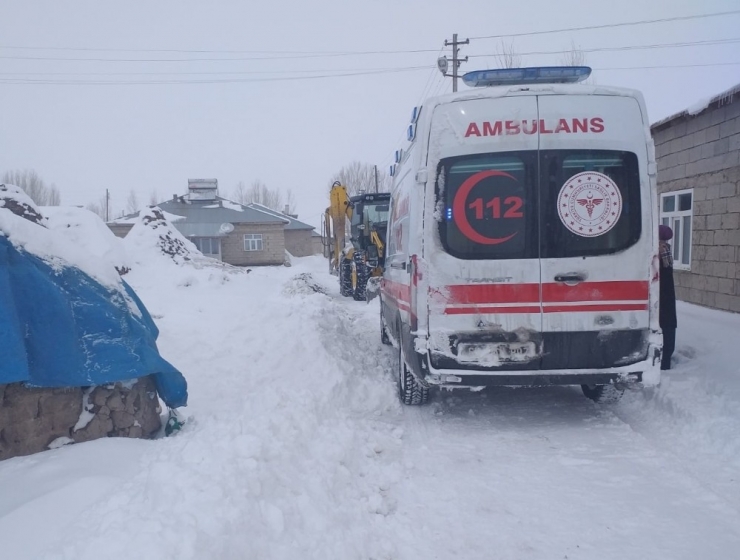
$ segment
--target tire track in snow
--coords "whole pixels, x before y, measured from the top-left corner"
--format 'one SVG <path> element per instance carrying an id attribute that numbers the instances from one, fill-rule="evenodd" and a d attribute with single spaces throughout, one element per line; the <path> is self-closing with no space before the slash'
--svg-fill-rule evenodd
<path id="1" fill-rule="evenodd" d="M 469 558 L 491 558 L 493 541 L 500 558 L 551 558 L 557 549 L 569 558 L 635 558 L 654 557 L 687 558 L 699 553 L 709 556 L 740 540 L 739 532 L 730 530 L 724 516 L 740 521 L 736 511 L 726 508 L 694 478 L 632 428 L 614 407 L 597 406 L 584 398 L 577 387 L 556 387 L 536 389 L 491 389 L 481 393 L 445 392 L 435 394 L 429 407 L 403 407 L 397 423 L 403 431 L 403 481 L 391 489 L 399 505 L 393 517 L 407 532 L 399 542 L 401 557 L 415 558 L 424 553 L 444 557 L 457 554 Z M 366 332 L 369 344 L 381 347 L 373 313 L 355 309 L 356 302 L 346 303 L 352 314 L 342 328 L 355 338 Z M 694 509 L 723 522 L 724 530 L 713 529 L 721 541 L 708 546 L 702 544 L 707 535 L 694 527 Z M 531 509 L 543 501 L 566 512 L 551 518 Z M 651 492 L 674 505 L 670 512 L 655 504 Z M 517 527 L 539 526 L 541 536 L 517 532 Z M 489 535 L 484 543 L 466 538 L 469 534 Z M 631 544 L 638 526 L 643 527 L 644 537 Z M 386 364 L 394 371 L 392 350 Z M 455 520 L 449 520 L 449 507 L 453 508 Z M 366 326 L 354 327 L 363 317 Z M 634 501 L 623 504 L 625 495 Z M 563 535 L 562 526 L 571 527 Z"/>

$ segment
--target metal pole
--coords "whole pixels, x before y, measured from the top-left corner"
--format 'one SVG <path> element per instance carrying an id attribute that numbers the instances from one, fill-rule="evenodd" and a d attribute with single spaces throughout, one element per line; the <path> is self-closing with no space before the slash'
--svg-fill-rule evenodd
<path id="1" fill-rule="evenodd" d="M 378 178 L 378 174 L 377 165 L 374 166 L 375 186 L 375 193 L 378 193 L 379 191 Z"/>
<path id="2" fill-rule="evenodd" d="M 458 43 L 457 39 L 458 35 L 455 33 L 453 36 L 452 46 L 453 48 L 453 59 L 452 63 L 453 71 L 453 92 L 457 92 L 458 68 Z"/>
<path id="3" fill-rule="evenodd" d="M 445 46 L 452 46 L 452 68 L 453 88 L 453 92 L 457 92 L 458 71 L 460 63 L 468 61 L 467 55 L 463 61 L 459 57 L 459 50 L 458 45 L 469 44 L 469 39 L 462 41 L 458 41 L 458 34 L 455 33 L 451 42 L 445 40 Z"/>

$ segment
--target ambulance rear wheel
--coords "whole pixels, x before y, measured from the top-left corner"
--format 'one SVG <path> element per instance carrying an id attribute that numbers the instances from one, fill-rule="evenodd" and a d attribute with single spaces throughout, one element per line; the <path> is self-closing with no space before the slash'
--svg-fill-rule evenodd
<path id="1" fill-rule="evenodd" d="M 610 384 L 606 385 L 585 385 L 581 385 L 583 394 L 588 398 L 599 404 L 610 404 L 618 402 L 621 398 L 625 390 L 616 388 L 615 386 Z"/>
<path id="2" fill-rule="evenodd" d="M 429 389 L 420 384 L 409 370 L 406 364 L 404 353 L 399 340 L 398 363 L 398 381 L 399 397 L 402 403 L 406 405 L 422 405 L 427 404 L 429 397 Z"/>

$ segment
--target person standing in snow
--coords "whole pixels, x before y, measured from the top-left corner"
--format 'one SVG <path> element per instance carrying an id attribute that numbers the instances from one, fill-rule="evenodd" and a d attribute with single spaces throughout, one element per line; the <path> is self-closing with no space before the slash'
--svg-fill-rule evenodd
<path id="1" fill-rule="evenodd" d="M 671 358 L 675 348 L 675 339 L 677 324 L 676 300 L 673 271 L 673 260 L 671 248 L 668 242 L 674 236 L 671 228 L 665 225 L 659 225 L 660 288 L 659 307 L 659 323 L 663 333 L 663 348 L 661 370 L 669 370 L 671 366 Z"/>

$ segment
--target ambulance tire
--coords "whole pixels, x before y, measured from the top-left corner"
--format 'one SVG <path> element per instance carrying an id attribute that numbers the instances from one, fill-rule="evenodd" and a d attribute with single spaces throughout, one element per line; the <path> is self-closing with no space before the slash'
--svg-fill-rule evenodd
<path id="1" fill-rule="evenodd" d="M 362 254 L 358 251 L 356 251 L 354 257 L 354 266 L 356 270 L 357 279 L 357 283 L 352 293 L 354 300 L 359 301 L 366 301 L 366 290 L 371 271 L 362 259 Z"/>
<path id="2" fill-rule="evenodd" d="M 621 398 L 625 390 L 616 388 L 613 384 L 601 385 L 581 385 L 581 386 L 584 395 L 588 398 L 599 404 L 613 404 L 618 402 Z"/>
<path id="3" fill-rule="evenodd" d="M 403 350 L 399 341 L 398 358 L 398 380 L 399 396 L 402 403 L 406 405 L 423 405 L 428 403 L 429 397 L 429 389 L 420 384 L 409 370 L 406 364 Z"/>
<path id="4" fill-rule="evenodd" d="M 348 297 L 352 295 L 352 287 L 351 270 L 352 264 L 350 260 L 343 257 L 341 258 L 339 269 L 340 296 Z"/>

